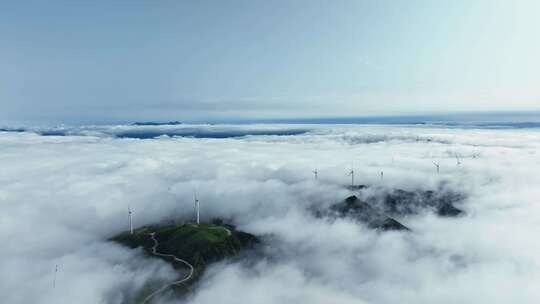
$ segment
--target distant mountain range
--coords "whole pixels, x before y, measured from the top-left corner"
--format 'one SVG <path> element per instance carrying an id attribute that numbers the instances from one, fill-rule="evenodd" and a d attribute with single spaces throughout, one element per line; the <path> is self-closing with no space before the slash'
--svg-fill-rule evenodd
<path id="1" fill-rule="evenodd" d="M 137 122 L 130 124 L 133 126 L 157 126 L 174 125 L 179 125 L 183 124 L 182 122 L 178 121 L 172 121 L 168 122 Z"/>

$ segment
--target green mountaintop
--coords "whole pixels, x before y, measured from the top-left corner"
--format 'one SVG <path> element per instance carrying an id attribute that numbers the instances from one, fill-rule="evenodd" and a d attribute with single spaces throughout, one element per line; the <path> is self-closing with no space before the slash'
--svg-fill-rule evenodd
<path id="1" fill-rule="evenodd" d="M 167 257 L 162 255 L 174 255 L 176 258 L 184 260 L 193 266 L 194 270 L 194 278 L 198 278 L 208 264 L 230 257 L 237 255 L 241 250 L 254 245 L 259 242 L 258 238 L 251 234 L 239 231 L 228 225 L 200 224 L 180 224 L 176 225 L 156 226 L 147 226 L 134 230 L 134 233 L 124 232 L 112 238 L 111 240 L 132 248 L 143 247 L 149 255 L 162 258 L 172 263 L 175 268 L 186 268 L 185 264 L 180 263 L 171 256 Z M 158 254 L 152 252 L 155 245 L 155 250 Z"/>

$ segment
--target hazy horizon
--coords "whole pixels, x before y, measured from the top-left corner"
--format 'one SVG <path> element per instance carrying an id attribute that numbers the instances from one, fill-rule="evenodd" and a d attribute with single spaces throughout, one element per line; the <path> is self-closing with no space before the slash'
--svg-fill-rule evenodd
<path id="1" fill-rule="evenodd" d="M 174 117 L 165 117 L 154 119 L 151 118 L 141 119 L 104 120 L 94 119 L 90 120 L 70 119 L 65 119 L 61 121 L 18 121 L 0 120 L 0 127 L 10 128 L 27 127 L 50 127 L 63 125 L 70 126 L 99 125 L 116 125 L 131 124 L 137 122 L 155 122 L 159 123 L 178 122 L 185 124 L 272 124 L 280 123 L 291 124 L 395 124 L 404 123 L 402 124 L 424 123 L 458 123 L 464 124 L 485 123 L 535 123 L 540 122 L 540 111 L 479 111 L 475 112 L 464 111 L 460 112 L 411 113 L 388 115 L 378 115 L 340 116 L 287 117 L 253 118 L 227 118 L 191 119 L 181 120 Z"/>

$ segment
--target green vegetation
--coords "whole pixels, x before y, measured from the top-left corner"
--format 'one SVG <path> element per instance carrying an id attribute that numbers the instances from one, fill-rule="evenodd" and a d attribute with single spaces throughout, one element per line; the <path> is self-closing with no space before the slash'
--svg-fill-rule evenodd
<path id="1" fill-rule="evenodd" d="M 155 231 L 155 239 L 160 243 L 157 248 L 157 252 L 165 254 L 172 254 L 181 259 L 185 260 L 195 267 L 195 274 L 200 274 L 208 264 L 229 257 L 235 256 L 243 249 L 258 243 L 258 239 L 254 236 L 250 234 L 236 230 L 231 226 L 224 225 L 204 224 L 197 225 L 193 224 L 182 224 L 178 225 L 158 226 L 146 226 L 135 230 L 133 235 L 128 232 L 124 232 L 112 238 L 113 241 L 123 244 L 132 248 L 143 247 L 151 256 L 154 243 L 149 234 Z M 175 265 L 178 263 L 172 263 L 176 267 L 186 267 L 183 265 Z M 170 262 L 171 260 L 165 259 Z"/>
<path id="2" fill-rule="evenodd" d="M 154 243 L 151 239 L 149 235 L 152 231 L 151 227 L 143 227 L 134 231 L 133 235 L 128 231 L 122 233 L 112 238 L 111 240 L 122 244 L 127 246 L 131 248 L 144 247 L 142 248 L 148 249 L 152 247 Z"/>

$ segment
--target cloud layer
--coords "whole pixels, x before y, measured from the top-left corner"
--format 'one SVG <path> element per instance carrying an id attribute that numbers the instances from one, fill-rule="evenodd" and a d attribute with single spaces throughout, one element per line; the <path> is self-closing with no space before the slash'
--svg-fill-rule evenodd
<path id="1" fill-rule="evenodd" d="M 538 185 L 540 181 L 540 132 L 536 130 L 476 130 L 373 126 L 302 126 L 308 133 L 292 136 L 256 135 L 238 138 L 206 139 L 165 137 L 151 140 L 121 139 L 94 133 L 79 133 L 74 136 L 42 136 L 32 133 L 0 133 L 0 208 L 0 240 L 4 247 L 0 254 L 0 290 L 6 303 L 135 303 L 146 287 L 175 278 L 175 272 L 165 263 L 106 241 L 109 237 L 127 228 L 127 205 L 132 205 L 136 226 L 173 219 L 189 220 L 193 216 L 192 193 L 195 188 L 200 196 L 203 219 L 222 217 L 232 219 L 239 229 L 265 236 L 266 244 L 258 258 L 215 264 L 205 275 L 197 292 L 185 300 L 191 303 L 419 303 L 532 303 L 540 300 L 540 259 Z M 414 232 L 378 232 L 346 219 L 331 221 L 314 218 L 308 210 L 312 206 L 328 206 L 351 194 L 343 186 L 351 181 L 346 174 L 352 162 L 359 182 L 389 189 L 436 189 L 442 183 L 467 197 L 460 207 L 467 212 L 466 216 L 452 219 L 437 217 L 431 211 L 398 219 Z M 214 132 L 226 132 L 223 126 L 207 127 Z M 312 172 L 317 167 L 320 179 L 315 182 Z M 435 172 L 434 161 L 441 164 L 440 175 Z M 54 268 L 57 263 L 59 268 L 54 289 Z M 281 125 L 279 130 L 299 128 Z M 462 163 L 457 165 L 456 154 Z"/>

